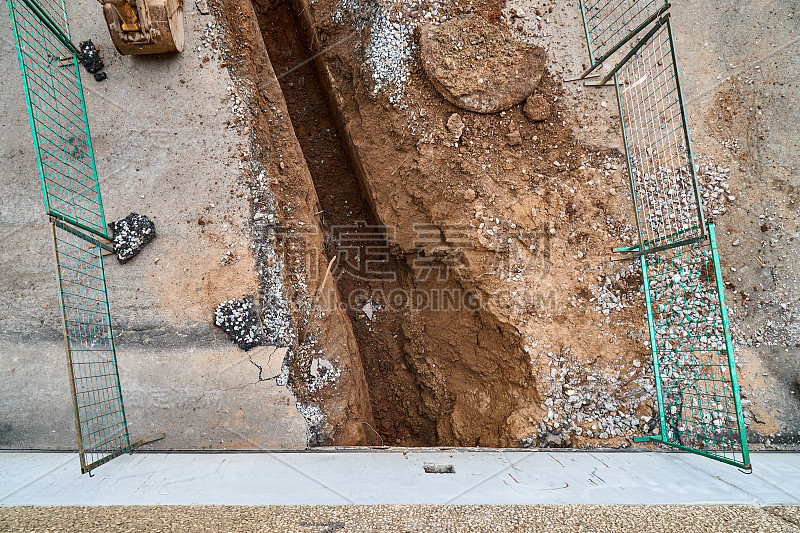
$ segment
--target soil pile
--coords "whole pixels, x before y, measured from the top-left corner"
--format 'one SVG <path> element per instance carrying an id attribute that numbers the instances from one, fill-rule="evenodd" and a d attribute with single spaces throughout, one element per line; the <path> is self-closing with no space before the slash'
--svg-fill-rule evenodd
<path id="1" fill-rule="evenodd" d="M 421 55 L 426 72 L 435 87 L 448 101 L 466 110 L 482 113 L 492 113 L 506 110 L 520 103 L 536 89 L 544 72 L 545 54 L 543 49 L 520 42 L 501 26 L 491 24 L 479 15 L 469 15 L 462 18 L 454 18 L 438 26 L 428 25 L 420 29 L 420 41 Z"/>

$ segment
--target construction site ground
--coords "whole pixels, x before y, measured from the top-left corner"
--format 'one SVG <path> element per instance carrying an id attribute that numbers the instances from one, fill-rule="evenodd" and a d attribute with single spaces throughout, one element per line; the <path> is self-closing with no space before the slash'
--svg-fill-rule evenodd
<path id="1" fill-rule="evenodd" d="M 108 257 L 105 263 L 127 419 L 134 439 L 165 431 L 155 450 L 301 449 L 315 445 L 355 445 L 614 448 L 636 446 L 631 438 L 654 431 L 653 385 L 640 276 L 636 263 L 611 261 L 611 248 L 635 240 L 614 89 L 591 89 L 562 81 L 579 75 L 587 56 L 577 2 L 376 3 L 322 0 L 313 3 L 230 0 L 214 2 L 204 16 L 193 2 L 186 3 L 186 51 L 167 57 L 121 57 L 112 47 L 98 4 L 86 0 L 68 5 L 73 40 L 91 39 L 104 52 L 108 81 L 84 77 L 84 91 L 108 221 L 136 212 L 152 217 L 158 236 L 137 258 L 123 265 Z M 745 4 L 675 2 L 671 12 L 699 175 L 717 230 L 750 438 L 754 449 L 796 447 L 800 433 L 800 265 L 797 259 L 800 120 L 797 43 L 800 27 L 796 6 L 763 0 Z M 11 33 L 0 37 L 0 185 L 6 194 L 0 208 L 2 287 L 0 329 L 0 447 L 8 449 L 75 449 L 75 433 L 50 242 Z M 546 71 L 538 91 L 548 105 L 549 119 L 532 123 L 519 105 L 501 114 L 481 115 L 460 110 L 440 97 L 423 73 L 414 39 L 419 26 L 473 11 L 546 49 Z M 213 323 L 214 309 L 221 301 L 257 294 L 266 328 L 274 345 L 241 352 Z M 392 306 L 392 291 L 407 295 L 455 294 L 461 306 L 479 299 L 479 309 Z M 351 238 L 358 264 L 378 264 L 366 280 L 331 259 Z M 761 510 L 763 520 L 780 520 Z"/>
<path id="2" fill-rule="evenodd" d="M 451 532 L 472 531 L 510 533 L 525 528 L 530 531 L 575 532 L 579 531 L 624 532 L 628 531 L 705 533 L 730 531 L 738 527 L 740 531 L 797 532 L 798 508 L 714 507 L 659 506 L 654 507 L 604 506 L 412 506 L 396 506 L 290 507 L 186 507 L 22 508 L 0 509 L 0 526 L 9 530 L 82 531 L 85 523 L 94 531 L 137 531 L 145 528 L 154 532 L 180 531 L 281 532 L 325 533 L 335 531 L 354 532 Z"/>

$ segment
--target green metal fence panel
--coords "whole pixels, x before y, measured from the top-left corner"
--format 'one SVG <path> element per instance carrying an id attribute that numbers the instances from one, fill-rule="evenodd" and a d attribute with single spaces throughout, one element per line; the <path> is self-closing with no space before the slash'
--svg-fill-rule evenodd
<path id="1" fill-rule="evenodd" d="M 68 38 L 70 38 L 69 26 L 66 11 L 66 6 L 62 0 L 36 0 L 35 2 L 31 2 L 33 8 L 35 8 L 42 12 L 45 16 L 51 22 Z"/>
<path id="2" fill-rule="evenodd" d="M 632 198 L 640 248 L 645 253 L 702 240 L 705 236 L 705 224 L 687 120 L 680 84 L 678 68 L 668 12 L 653 27 L 634 48 L 614 75 L 624 139 Z"/>
<path id="3" fill-rule="evenodd" d="M 118 371 L 104 274 L 102 248 L 96 240 L 55 219 L 51 219 L 66 349 L 72 392 L 82 473 L 86 472 L 131 449 Z"/>
<path id="4" fill-rule="evenodd" d="M 579 0 L 586 39 L 590 57 L 590 67 L 581 77 L 585 77 L 628 42 L 639 32 L 652 22 L 669 8 L 669 3 L 664 0 Z"/>
<path id="5" fill-rule="evenodd" d="M 645 292 L 661 429 L 660 436 L 646 438 L 674 447 L 708 456 L 744 468 L 750 468 L 750 462 L 720 266 L 713 223 L 708 225 L 708 238 L 701 241 L 640 256 Z"/>
<path id="6" fill-rule="evenodd" d="M 53 0 L 8 0 L 9 9 L 30 120 L 46 212 L 53 216 L 106 239 L 108 235 L 102 205 L 80 76 L 77 50 L 70 40 L 63 5 Z"/>

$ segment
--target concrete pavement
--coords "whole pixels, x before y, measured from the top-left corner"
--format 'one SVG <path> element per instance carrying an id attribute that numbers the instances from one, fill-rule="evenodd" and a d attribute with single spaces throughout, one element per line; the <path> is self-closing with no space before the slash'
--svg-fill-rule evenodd
<path id="1" fill-rule="evenodd" d="M 456 449 L 448 450 L 412 449 L 364 450 L 257 453 L 140 453 L 120 457 L 96 470 L 94 477 L 80 476 L 76 454 L 58 453 L 0 452 L 0 506 L 35 505 L 39 506 L 156 505 L 364 505 L 387 504 L 523 505 L 601 504 L 606 505 L 800 505 L 800 455 L 794 453 L 768 452 L 752 454 L 753 474 L 745 474 L 735 468 L 690 454 L 661 452 L 599 452 L 556 450 L 536 451 Z M 426 473 L 429 465 L 451 466 L 454 473 Z"/>
<path id="2" fill-rule="evenodd" d="M 106 219 L 119 220 L 133 211 L 150 216 L 156 224 L 157 238 L 132 260 L 122 266 L 112 257 L 106 258 L 105 266 L 123 393 L 131 435 L 135 439 L 163 430 L 167 437 L 152 446 L 167 449 L 305 448 L 307 427 L 290 392 L 273 381 L 259 381 L 259 369 L 212 324 L 214 308 L 219 302 L 257 292 L 258 280 L 250 247 L 247 174 L 250 142 L 242 106 L 230 92 L 234 85 L 221 58 L 213 16 L 198 14 L 192 1 L 185 6 L 186 46 L 184 53 L 154 57 L 121 57 L 112 45 L 99 4 L 93 0 L 67 2 L 73 41 L 91 40 L 103 51 L 108 79 L 100 83 L 81 70 Z M 77 445 L 61 327 L 50 232 L 43 205 L 21 80 L 6 5 L 0 6 L 0 168 L 0 273 L 0 448 L 71 449 Z M 272 367 L 263 376 L 280 374 L 281 353 L 265 347 L 258 364 Z"/>

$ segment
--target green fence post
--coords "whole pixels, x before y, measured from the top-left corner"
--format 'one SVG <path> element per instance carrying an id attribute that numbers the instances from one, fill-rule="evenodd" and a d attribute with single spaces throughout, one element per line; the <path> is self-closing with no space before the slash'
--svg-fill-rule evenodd
<path id="1" fill-rule="evenodd" d="M 718 298 L 723 326 L 724 338 L 727 356 L 728 367 L 733 395 L 742 451 L 743 461 L 745 468 L 751 468 L 747 439 L 741 404 L 741 400 L 731 335 L 724 293 L 724 287 L 716 241 L 714 224 L 709 222 L 708 229 Z"/>

